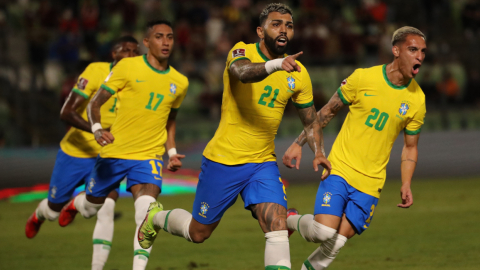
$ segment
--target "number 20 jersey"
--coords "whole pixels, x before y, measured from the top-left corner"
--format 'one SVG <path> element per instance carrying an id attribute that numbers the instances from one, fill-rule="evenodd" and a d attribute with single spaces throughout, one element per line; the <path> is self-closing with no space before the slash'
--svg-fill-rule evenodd
<path id="1" fill-rule="evenodd" d="M 112 70 L 106 81 L 101 87 L 112 94 L 117 93 L 118 102 L 116 118 L 111 127 L 111 132 L 115 139 L 113 143 L 103 147 L 99 157 L 136 160 L 160 159 L 165 151 L 164 145 L 167 139 L 166 123 L 171 110 L 178 110 L 186 94 L 188 86 L 188 79 L 183 75 L 170 66 L 164 71 L 157 70 L 149 64 L 145 55 L 141 56 L 122 59 Z"/>
<path id="2" fill-rule="evenodd" d="M 344 104 L 349 105 L 349 113 L 334 143 L 328 158 L 332 165 L 332 174 L 341 176 L 352 186 L 360 191 L 378 198 L 386 178 L 386 166 L 389 160 L 391 150 L 394 142 L 402 129 L 409 135 L 415 135 L 419 133 L 423 124 L 426 111 L 424 94 L 416 81 L 412 78 L 405 86 L 396 86 L 389 81 L 386 71 L 386 65 L 363 69 L 358 69 L 344 81 L 337 92 Z"/>
<path id="3" fill-rule="evenodd" d="M 224 86 L 220 124 L 214 136 L 207 146 L 203 153 L 206 158 L 225 165 L 234 165 L 250 163 L 260 163 L 270 161 L 276 161 L 274 139 L 288 101 L 291 98 L 295 107 L 306 108 L 313 105 L 313 99 L 311 81 L 306 68 L 297 60 L 297 64 L 301 67 L 301 72 L 294 72 L 278 71 L 270 75 L 260 82 L 252 83 L 243 83 L 230 73 L 230 66 L 237 60 L 247 59 L 254 63 L 261 63 L 269 60 L 260 50 L 259 43 L 253 44 L 247 44 L 240 42 L 233 47 L 229 53 L 223 75 Z"/>

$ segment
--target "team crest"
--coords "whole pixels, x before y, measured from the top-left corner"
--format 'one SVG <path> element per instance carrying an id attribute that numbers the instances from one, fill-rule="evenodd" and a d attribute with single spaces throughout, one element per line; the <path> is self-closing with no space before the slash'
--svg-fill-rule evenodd
<path id="1" fill-rule="evenodd" d="M 325 206 L 330 207 L 331 195 L 333 195 L 329 192 L 325 192 L 327 193 L 324 193 L 323 200 L 322 199 L 323 203 L 322 206 Z"/>
<path id="2" fill-rule="evenodd" d="M 55 199 L 56 194 L 57 190 L 57 187 L 55 186 L 53 186 L 51 190 L 51 197 Z"/>
<path id="3" fill-rule="evenodd" d="M 177 88 L 176 84 L 172 83 L 170 85 L 170 92 L 175 95 L 176 93 Z"/>
<path id="4" fill-rule="evenodd" d="M 91 178 L 88 185 L 88 189 L 90 192 L 94 192 L 92 190 L 94 186 L 96 183 L 94 179 L 92 178 Z"/>
<path id="5" fill-rule="evenodd" d="M 293 90 L 295 87 L 295 80 L 292 76 L 288 76 L 290 77 L 287 77 L 288 86 L 289 90 Z"/>
<path id="6" fill-rule="evenodd" d="M 77 84 L 77 88 L 80 90 L 84 90 L 87 84 L 88 84 L 88 80 L 82 77 L 80 78 L 79 79 Z"/>
<path id="7" fill-rule="evenodd" d="M 406 103 L 401 103 L 401 105 L 399 109 L 399 114 L 403 116 L 406 114 L 409 108 L 409 105 Z"/>
<path id="8" fill-rule="evenodd" d="M 205 218 L 207 218 L 206 215 L 209 208 L 209 205 L 207 203 L 203 202 L 201 204 L 199 215 Z"/>

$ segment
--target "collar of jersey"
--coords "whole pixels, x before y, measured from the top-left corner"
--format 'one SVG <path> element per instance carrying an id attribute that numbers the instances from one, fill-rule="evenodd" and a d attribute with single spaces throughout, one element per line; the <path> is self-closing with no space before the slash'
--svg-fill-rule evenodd
<path id="1" fill-rule="evenodd" d="M 114 62 L 110 63 L 109 70 L 110 71 L 111 71 L 113 67 L 113 63 Z"/>
<path id="2" fill-rule="evenodd" d="M 397 90 L 402 90 L 408 87 L 412 80 L 411 78 L 408 83 L 405 85 L 399 86 L 395 85 L 389 80 L 387 75 L 386 68 L 387 64 L 384 64 L 382 68 L 383 72 L 383 76 L 388 85 L 393 88 Z"/>
<path id="3" fill-rule="evenodd" d="M 270 59 L 265 56 L 261 50 L 260 47 L 259 43 L 256 43 L 256 46 L 258 54 L 262 57 L 264 61 L 270 61 Z M 284 53 L 284 57 L 286 57 L 289 55 L 285 54 Z"/>
<path id="4" fill-rule="evenodd" d="M 164 71 L 159 70 L 150 65 L 151 64 L 147 61 L 146 54 L 145 55 L 144 53 L 143 58 L 148 67 L 150 68 L 154 71 L 160 74 L 165 74 L 169 73 L 170 69 L 170 66 L 168 66 L 168 68 Z"/>

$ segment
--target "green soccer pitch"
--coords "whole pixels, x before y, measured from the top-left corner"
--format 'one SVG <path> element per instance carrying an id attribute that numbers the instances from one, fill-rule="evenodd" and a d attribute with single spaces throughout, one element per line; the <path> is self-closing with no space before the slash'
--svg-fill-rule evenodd
<path id="1" fill-rule="evenodd" d="M 480 237 L 478 231 L 480 227 L 480 178 L 413 181 L 414 205 L 409 209 L 398 209 L 400 181 L 387 181 L 370 227 L 361 235 L 349 240 L 329 269 L 369 269 L 419 269 L 477 269 L 480 264 Z M 24 228 L 27 219 L 38 203 L 12 204 L 2 200 L 0 204 L 0 269 L 90 269 L 92 246 L 91 239 L 96 218 L 86 220 L 79 216 L 70 226 L 62 228 L 55 222 L 45 222 L 36 238 L 30 240 L 25 237 Z M 236 203 L 226 214 L 212 237 L 202 244 L 194 244 L 161 231 L 153 247 L 147 269 L 164 270 L 197 269 L 201 270 L 214 269 L 263 269 L 264 235 L 248 211 L 243 210 L 243 203 L 239 197 Z M 116 222 L 112 248 L 109 259 L 104 269 L 131 269 L 132 263 L 134 228 L 135 230 L 133 200 L 129 198 L 123 198 L 118 201 L 116 210 L 124 214 Z M 318 184 L 296 185 L 292 179 L 287 192 L 290 207 L 295 207 L 302 213 L 312 213 Z M 300 269 L 301 264 L 317 246 L 304 240 L 295 232 L 290 239 L 292 269 Z M 163 197 L 159 199 L 166 209 L 183 208 L 190 211 L 194 196 L 189 195 Z"/>

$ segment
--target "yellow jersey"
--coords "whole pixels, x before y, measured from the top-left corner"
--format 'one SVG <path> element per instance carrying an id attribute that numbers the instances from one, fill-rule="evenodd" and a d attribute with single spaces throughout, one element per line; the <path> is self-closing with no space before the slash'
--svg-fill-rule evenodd
<path id="1" fill-rule="evenodd" d="M 85 100 L 77 110 L 83 119 L 88 122 L 86 108 L 88 103 L 95 94 L 108 75 L 112 68 L 113 63 L 97 62 L 89 65 L 80 76 L 72 91 L 85 98 Z M 74 157 L 83 158 L 89 158 L 96 157 L 100 151 L 101 147 L 96 141 L 92 133 L 81 130 L 74 127 L 71 127 L 60 143 L 61 149 L 67 154 Z M 103 105 L 101 109 L 101 123 L 103 128 L 109 128 L 112 124 L 115 118 L 115 108 L 117 104 L 117 99 L 115 95 Z"/>
<path id="2" fill-rule="evenodd" d="M 295 107 L 306 108 L 313 105 L 313 98 L 311 80 L 305 67 L 297 60 L 297 64 L 301 66 L 301 72 L 294 72 L 278 71 L 271 74 L 262 81 L 254 83 L 243 83 L 230 73 L 229 69 L 232 63 L 241 59 L 247 59 L 254 63 L 261 63 L 270 60 L 260 51 L 259 44 L 246 44 L 239 41 L 229 53 L 223 75 L 224 86 L 220 124 L 214 136 L 205 149 L 203 155 L 210 160 L 227 165 L 233 165 L 249 163 L 260 163 L 270 161 L 276 161 L 274 139 L 288 101 L 291 98 Z"/>
<path id="3" fill-rule="evenodd" d="M 188 84 L 188 79 L 183 75 L 170 66 L 164 71 L 157 70 L 149 64 L 145 55 L 136 57 L 122 59 L 112 70 L 105 82 L 101 87 L 113 95 L 117 94 L 118 101 L 117 116 L 111 127 L 111 132 L 115 139 L 113 143 L 102 148 L 100 154 L 101 158 L 112 158 L 136 160 L 161 159 L 165 151 L 164 145 L 167 139 L 166 123 L 171 110 L 178 110 L 187 92 Z"/>
<path id="4" fill-rule="evenodd" d="M 360 191 L 378 198 L 385 182 L 387 165 L 392 147 L 401 130 L 404 130 L 406 134 L 413 135 L 420 133 L 426 112 L 425 101 L 425 96 L 417 82 L 413 79 L 403 86 L 396 86 L 389 81 L 386 71 L 386 65 L 363 69 L 358 69 L 344 81 L 337 91 L 343 103 L 350 106 L 346 119 L 334 143 L 328 158 L 332 165 L 332 174 L 341 176 L 352 186 Z"/>

